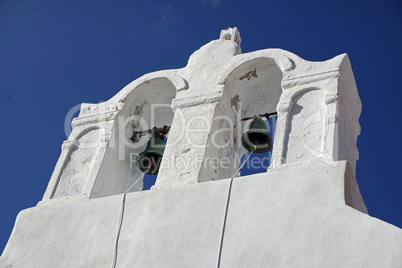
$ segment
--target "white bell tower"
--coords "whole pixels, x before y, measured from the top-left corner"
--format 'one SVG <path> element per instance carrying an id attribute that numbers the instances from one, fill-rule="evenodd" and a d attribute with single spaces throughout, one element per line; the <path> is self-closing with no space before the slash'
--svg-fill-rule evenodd
<path id="1" fill-rule="evenodd" d="M 97 104 L 82 104 L 79 116 L 72 121 L 72 135 L 63 143 L 61 153 L 42 200 L 37 206 L 20 212 L 7 245 L 0 259 L 0 267 L 231 267 L 402 267 L 402 230 L 378 219 L 369 216 L 355 178 L 356 162 L 359 156 L 356 143 L 360 130 L 359 120 L 361 104 L 348 55 L 343 54 L 323 62 L 310 62 L 282 49 L 266 49 L 242 54 L 240 46 L 241 40 L 239 30 L 235 27 L 220 31 L 220 39 L 209 42 L 191 55 L 185 68 L 149 73 L 135 80 L 106 102 Z M 270 167 L 265 172 L 248 176 L 234 177 L 246 150 L 242 147 L 241 138 L 251 121 L 243 120 L 266 114 L 278 114 Z M 168 130 L 167 139 L 156 182 L 150 191 L 143 191 L 142 171 L 135 165 L 136 158 L 145 148 L 154 128 Z"/>

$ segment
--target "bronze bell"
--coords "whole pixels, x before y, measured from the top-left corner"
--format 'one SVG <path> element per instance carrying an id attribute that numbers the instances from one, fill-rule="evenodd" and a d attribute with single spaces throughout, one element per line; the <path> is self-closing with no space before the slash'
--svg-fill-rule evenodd
<path id="1" fill-rule="evenodd" d="M 149 140 L 145 150 L 137 156 L 136 160 L 136 164 L 139 169 L 143 172 L 152 175 L 158 174 L 159 169 L 163 154 L 165 149 L 165 145 L 164 141 L 160 135 L 157 134 Z"/>
<path id="2" fill-rule="evenodd" d="M 257 118 L 259 119 L 254 119 L 250 125 L 250 129 L 243 135 L 241 140 L 243 146 L 246 150 L 251 151 L 257 153 L 262 153 L 267 151 L 272 148 L 272 139 L 268 133 L 268 129 L 266 124 L 264 120 Z"/>

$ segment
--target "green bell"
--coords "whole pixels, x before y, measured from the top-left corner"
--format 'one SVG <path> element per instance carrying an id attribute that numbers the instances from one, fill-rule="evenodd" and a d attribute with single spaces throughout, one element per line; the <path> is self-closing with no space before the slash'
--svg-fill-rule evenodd
<path id="1" fill-rule="evenodd" d="M 243 146 L 246 150 L 251 151 L 257 153 L 262 153 L 267 151 L 272 148 L 272 140 L 268 132 L 267 126 L 264 120 L 260 119 L 254 119 L 250 125 L 250 129 L 243 135 L 241 140 Z"/>
<path id="2" fill-rule="evenodd" d="M 139 169 L 143 172 L 152 175 L 158 174 L 159 169 L 163 154 L 165 149 L 165 145 L 164 140 L 162 140 L 158 134 L 150 139 L 147 145 L 145 150 L 137 156 L 136 160 L 136 164 Z"/>

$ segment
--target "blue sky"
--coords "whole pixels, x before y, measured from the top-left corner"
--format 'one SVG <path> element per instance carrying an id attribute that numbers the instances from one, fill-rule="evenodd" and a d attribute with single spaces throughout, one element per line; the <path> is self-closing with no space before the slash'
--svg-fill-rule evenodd
<path id="1" fill-rule="evenodd" d="M 206 43 L 219 37 L 220 29 L 237 26 L 242 36 L 242 51 L 247 52 L 267 48 L 280 48 L 290 51 L 307 60 L 316 61 L 326 60 L 345 52 L 349 54 L 363 106 L 360 120 L 362 132 L 358 140 L 360 159 L 357 163 L 357 181 L 370 214 L 402 228 L 401 132 L 400 105 L 402 97 L 401 78 L 402 42 L 402 2 L 398 0 L 366 1 L 341 0 L 335 1 L 267 1 L 191 0 L 183 1 L 74 0 L 64 1 L 42 0 L 0 0 L 0 110 L 2 118 L 0 136 L 2 147 L 0 158 L 0 209 L 2 216 L 0 223 L 0 251 L 5 246 L 19 211 L 36 205 L 41 199 L 60 153 L 61 144 L 66 138 L 64 132 L 64 120 L 67 113 L 72 107 L 82 102 L 95 103 L 109 99 L 127 84 L 146 73 L 159 70 L 185 67 L 190 54 Z"/>

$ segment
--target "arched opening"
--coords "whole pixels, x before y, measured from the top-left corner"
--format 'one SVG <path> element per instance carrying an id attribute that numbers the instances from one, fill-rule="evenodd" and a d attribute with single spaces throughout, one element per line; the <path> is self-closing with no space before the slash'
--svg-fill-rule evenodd
<path id="1" fill-rule="evenodd" d="M 252 119 L 243 121 L 242 119 L 268 113 L 275 113 L 282 91 L 281 83 L 283 75 L 282 71 L 273 58 L 257 58 L 241 64 L 231 71 L 225 80 L 225 90 L 224 95 L 226 99 L 230 104 L 230 109 L 225 109 L 231 111 L 231 116 L 237 124 L 234 131 L 235 145 L 232 150 L 232 157 L 233 167 L 237 169 L 249 154 L 243 147 L 241 141 L 241 136 L 247 131 Z M 240 172 L 241 176 L 264 172 L 266 172 L 271 163 L 271 159 L 273 148 L 267 152 L 258 154 L 254 152 Z M 269 120 L 266 120 L 269 134 L 275 147 L 275 133 L 277 116 L 270 116 Z"/>
<path id="2" fill-rule="evenodd" d="M 133 186 L 133 183 L 139 179 L 144 173 L 136 166 L 136 159 L 139 154 L 143 152 L 152 134 L 146 134 L 133 137 L 133 133 L 167 125 L 170 126 L 172 122 L 174 113 L 171 107 L 171 103 L 176 94 L 176 87 L 166 78 L 162 77 L 153 79 L 141 84 L 131 91 L 125 99 L 125 103 L 123 107 L 116 117 L 113 127 L 112 136 L 107 149 L 93 188 L 91 194 L 91 198 L 100 197 L 123 193 L 132 186 L 129 192 L 140 191 L 144 189 L 150 189 L 155 182 L 157 175 L 146 175 Z"/>

